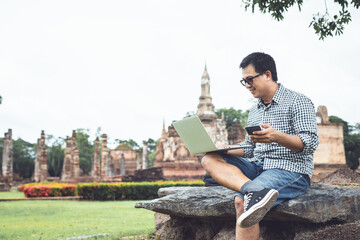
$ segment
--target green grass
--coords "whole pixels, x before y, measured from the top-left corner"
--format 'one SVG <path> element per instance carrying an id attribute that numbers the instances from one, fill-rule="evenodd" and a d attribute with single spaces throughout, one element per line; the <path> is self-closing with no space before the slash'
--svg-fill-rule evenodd
<path id="1" fill-rule="evenodd" d="M 135 209 L 134 205 L 136 201 L 114 201 L 100 202 L 78 201 L 60 201 L 35 200 L 31 201 L 12 201 L 0 202 L 0 239 L 63 239 L 69 237 L 102 234 L 110 234 L 105 236 L 98 236 L 90 239 L 117 239 L 122 236 L 130 236 L 143 234 L 148 235 L 154 232 L 154 213 L 144 209 Z"/>
<path id="2" fill-rule="evenodd" d="M 23 192 L 17 192 L 17 190 L 12 190 L 9 192 L 0 192 L 0 199 L 12 199 L 25 198 L 25 196 Z"/>

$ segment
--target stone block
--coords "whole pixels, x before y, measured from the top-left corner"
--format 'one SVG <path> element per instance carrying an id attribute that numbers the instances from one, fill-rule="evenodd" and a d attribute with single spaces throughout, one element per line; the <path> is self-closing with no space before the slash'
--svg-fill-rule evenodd
<path id="1" fill-rule="evenodd" d="M 161 188 L 159 191 L 160 198 L 149 201 L 136 203 L 135 208 L 143 208 L 154 211 L 160 216 L 162 220 L 158 217 L 156 228 L 156 236 L 161 239 L 174 239 L 171 237 L 176 237 L 184 239 L 235 239 L 235 224 L 234 191 L 221 186 L 215 187 L 177 187 Z M 308 192 L 304 195 L 292 200 L 286 201 L 273 209 L 267 214 L 261 222 L 261 239 L 310 239 L 310 237 L 315 237 L 322 232 L 340 225 L 351 225 L 355 230 L 360 217 L 360 188 L 356 187 L 344 187 L 319 184 L 314 184 L 309 188 Z M 355 231 L 351 229 L 351 234 Z"/>

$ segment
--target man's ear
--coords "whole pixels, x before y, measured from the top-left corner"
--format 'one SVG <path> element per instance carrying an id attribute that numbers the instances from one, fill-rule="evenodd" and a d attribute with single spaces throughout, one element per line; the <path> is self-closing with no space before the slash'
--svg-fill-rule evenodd
<path id="1" fill-rule="evenodd" d="M 265 74 L 267 79 L 272 80 L 272 74 L 270 70 L 268 70 L 263 74 Z"/>

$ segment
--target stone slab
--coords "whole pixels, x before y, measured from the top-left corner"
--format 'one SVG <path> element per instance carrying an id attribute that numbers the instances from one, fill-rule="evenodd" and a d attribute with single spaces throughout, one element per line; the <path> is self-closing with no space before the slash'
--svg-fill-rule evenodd
<path id="1" fill-rule="evenodd" d="M 348 187 L 334 186 L 319 184 L 313 184 L 309 189 L 306 194 L 290 201 L 286 201 L 273 209 L 265 216 L 264 220 L 273 220 L 314 223 L 325 223 L 329 221 L 347 222 L 360 220 L 360 187 Z M 143 208 L 157 212 L 167 214 L 174 216 L 196 218 L 228 218 L 235 219 L 235 210 L 233 201 L 235 192 L 226 188 L 221 186 L 215 187 L 177 187 L 161 188 L 159 191 L 160 198 L 149 201 L 137 202 L 135 208 Z"/>

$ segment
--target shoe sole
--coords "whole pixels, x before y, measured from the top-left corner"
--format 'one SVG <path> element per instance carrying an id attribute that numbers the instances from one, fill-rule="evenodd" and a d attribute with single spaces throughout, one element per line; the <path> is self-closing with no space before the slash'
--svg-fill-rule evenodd
<path id="1" fill-rule="evenodd" d="M 247 228 L 252 226 L 262 220 L 262 219 L 271 208 L 276 201 L 278 196 L 278 191 L 274 190 L 270 190 L 261 201 L 256 204 L 251 208 L 240 216 L 237 221 L 237 225 L 242 228 Z"/>

